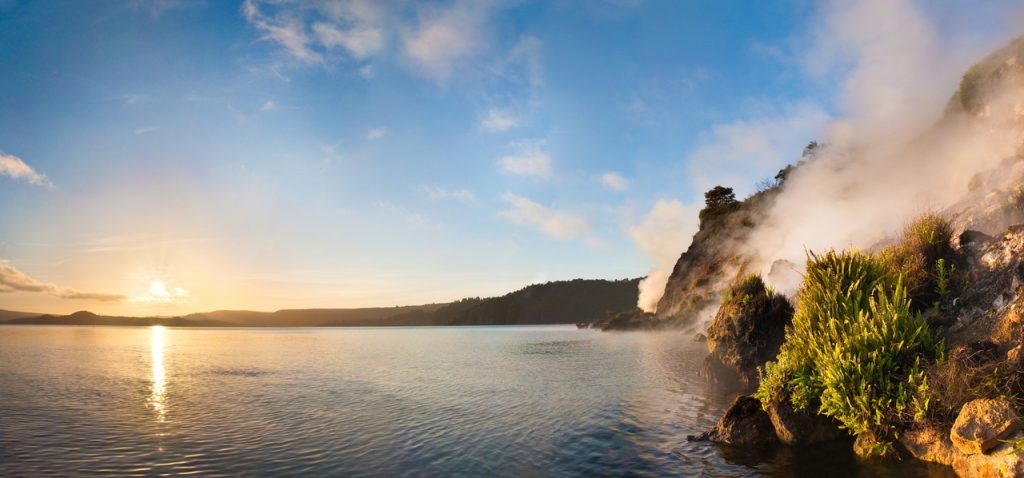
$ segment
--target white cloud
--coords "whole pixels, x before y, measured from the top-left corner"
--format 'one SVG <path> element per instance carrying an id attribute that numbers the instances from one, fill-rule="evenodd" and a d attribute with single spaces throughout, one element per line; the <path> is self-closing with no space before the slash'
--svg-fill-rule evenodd
<path id="1" fill-rule="evenodd" d="M 301 19 L 291 15 L 265 15 L 261 12 L 256 0 L 246 0 L 243 6 L 243 14 L 247 21 L 263 33 L 262 39 L 279 43 L 294 58 L 305 64 L 317 64 L 323 62 L 323 56 L 312 48 L 310 39 L 306 32 L 305 22 Z"/>
<path id="2" fill-rule="evenodd" d="M 267 100 L 259 107 L 260 111 L 266 111 L 264 112 L 275 111 L 279 109 L 278 104 L 273 100 Z"/>
<path id="3" fill-rule="evenodd" d="M 485 129 L 492 132 L 502 132 L 519 126 L 520 122 L 520 118 L 508 111 L 493 108 L 488 110 L 487 114 L 481 121 L 481 126 Z"/>
<path id="4" fill-rule="evenodd" d="M 145 134 L 156 130 L 156 127 L 146 126 L 148 127 L 138 127 L 133 130 L 133 134 L 137 136 L 143 135 Z"/>
<path id="5" fill-rule="evenodd" d="M 0 293 L 24 292 L 29 293 L 42 293 L 65 299 L 75 300 L 120 301 L 124 299 L 124 295 L 114 294 L 81 292 L 71 288 L 59 287 L 51 283 L 40 282 L 27 275 L 10 265 L 4 260 L 0 264 Z"/>
<path id="6" fill-rule="evenodd" d="M 384 138 L 389 132 L 385 129 L 380 127 L 371 129 L 364 135 L 367 140 L 376 140 Z"/>
<path id="7" fill-rule="evenodd" d="M 639 224 L 631 226 L 627 232 L 638 248 L 650 257 L 653 266 L 648 275 L 639 285 L 639 294 L 638 307 L 649 312 L 654 312 L 663 293 L 669 277 L 677 259 L 689 245 L 698 228 L 698 206 L 686 205 L 676 200 L 658 200 Z"/>
<path id="8" fill-rule="evenodd" d="M 15 180 L 23 180 L 31 184 L 49 187 L 53 187 L 53 185 L 47 177 L 37 172 L 18 157 L 0 153 L 0 176 L 7 176 Z"/>
<path id="9" fill-rule="evenodd" d="M 502 200 L 510 204 L 510 208 L 500 213 L 501 216 L 515 224 L 532 227 L 553 238 L 564 240 L 571 239 L 589 231 L 593 227 L 589 220 L 542 205 L 524 197 L 512 194 L 505 194 Z"/>
<path id="10" fill-rule="evenodd" d="M 326 48 L 342 47 L 354 58 L 360 60 L 365 59 L 379 52 L 383 45 L 383 34 L 376 28 L 361 25 L 345 30 L 329 23 L 318 22 L 313 25 L 313 31 L 320 43 Z"/>
<path id="11" fill-rule="evenodd" d="M 601 177 L 602 185 L 607 189 L 614 191 L 623 191 L 629 188 L 629 181 L 624 177 L 618 173 L 614 172 L 606 172 Z"/>
<path id="12" fill-rule="evenodd" d="M 470 191 L 465 189 L 451 190 L 439 187 L 426 187 L 424 190 L 427 196 L 433 200 L 437 200 L 452 199 L 467 204 L 472 204 L 478 202 L 477 197 Z"/>
<path id="13" fill-rule="evenodd" d="M 511 145 L 519 151 L 514 154 L 503 157 L 498 161 L 499 168 L 504 172 L 510 174 L 534 176 L 543 179 L 549 178 L 552 172 L 552 158 L 544 149 L 544 143 L 540 141 L 521 141 Z"/>
<path id="14" fill-rule="evenodd" d="M 454 5 L 442 11 L 422 14 L 417 25 L 405 32 L 403 45 L 406 55 L 423 75 L 439 83 L 446 83 L 456 69 L 462 62 L 479 54 L 483 50 L 484 44 L 483 30 L 487 12 L 478 4 L 463 2 Z"/>

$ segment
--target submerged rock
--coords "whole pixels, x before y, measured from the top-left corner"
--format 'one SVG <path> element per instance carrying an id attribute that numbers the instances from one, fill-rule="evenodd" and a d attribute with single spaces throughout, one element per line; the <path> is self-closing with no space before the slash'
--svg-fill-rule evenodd
<path id="1" fill-rule="evenodd" d="M 859 456 L 863 458 L 891 458 L 897 456 L 894 449 L 890 446 L 886 446 L 885 442 L 873 433 L 864 433 L 857 436 L 854 442 L 853 447 L 854 452 Z"/>
<path id="2" fill-rule="evenodd" d="M 720 419 L 715 428 L 696 437 L 688 437 L 688 439 L 696 441 L 708 441 L 739 446 L 764 445 L 774 444 L 778 442 L 772 423 L 768 415 L 763 409 L 760 402 L 756 398 L 749 396 L 740 396 L 735 399 L 726 412 Z"/>
<path id="3" fill-rule="evenodd" d="M 950 432 L 951 441 L 958 451 L 967 454 L 982 454 L 1000 444 L 1000 440 L 1021 429 L 1021 420 L 1012 403 L 1004 399 L 976 399 L 964 405 L 959 414 Z"/>
<path id="4" fill-rule="evenodd" d="M 825 416 L 795 411 L 788 400 L 781 400 L 777 403 L 769 403 L 766 409 L 777 437 L 782 442 L 789 445 L 804 445 L 839 440 L 849 436 L 839 428 L 837 422 Z"/>

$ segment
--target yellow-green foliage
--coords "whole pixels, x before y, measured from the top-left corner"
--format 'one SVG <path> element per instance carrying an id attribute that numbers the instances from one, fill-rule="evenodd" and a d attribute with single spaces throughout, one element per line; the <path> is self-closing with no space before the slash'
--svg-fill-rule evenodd
<path id="1" fill-rule="evenodd" d="M 904 284 L 912 300 L 915 310 L 922 310 L 945 298 L 950 291 L 950 279 L 956 252 L 951 248 L 952 228 L 950 223 L 939 215 L 929 213 L 921 216 L 908 225 L 899 241 L 883 249 L 877 257 L 890 269 L 903 277 Z"/>
<path id="2" fill-rule="evenodd" d="M 854 434 L 872 433 L 884 440 L 894 438 L 898 423 L 928 404 L 914 400 L 927 385 L 920 367 L 920 355 L 933 356 L 943 349 L 919 315 L 911 311 L 911 300 L 899 274 L 878 257 L 856 251 L 844 252 L 830 251 L 821 255 L 809 254 L 805 276 L 792 324 L 787 330 L 786 339 L 775 362 L 767 364 L 756 396 L 766 405 L 779 400 L 790 400 L 796 410 L 816 412 L 836 419 Z"/>

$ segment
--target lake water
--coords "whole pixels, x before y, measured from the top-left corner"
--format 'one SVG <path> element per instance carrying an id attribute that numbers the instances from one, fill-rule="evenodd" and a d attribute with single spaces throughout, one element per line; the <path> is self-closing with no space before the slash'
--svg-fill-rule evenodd
<path id="1" fill-rule="evenodd" d="M 907 462 L 874 464 L 855 461 L 847 448 L 743 450 L 684 440 L 712 426 L 731 397 L 710 392 L 696 373 L 707 349 L 681 333 L 605 333 L 559 326 L 523 327 L 227 329 L 0 326 L 0 476 L 110 474 L 372 476 L 949 476 L 949 469 Z"/>

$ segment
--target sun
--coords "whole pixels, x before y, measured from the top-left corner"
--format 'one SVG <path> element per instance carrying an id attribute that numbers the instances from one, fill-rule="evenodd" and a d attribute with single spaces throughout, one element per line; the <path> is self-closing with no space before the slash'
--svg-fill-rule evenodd
<path id="1" fill-rule="evenodd" d="M 162 281 L 156 280 L 151 283 L 148 290 L 150 296 L 158 299 L 163 298 L 169 298 L 171 294 L 170 294 L 165 286 Z"/>

